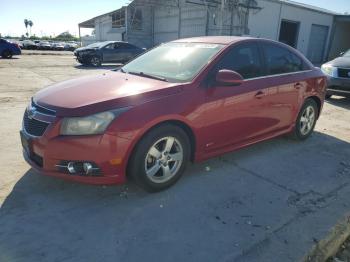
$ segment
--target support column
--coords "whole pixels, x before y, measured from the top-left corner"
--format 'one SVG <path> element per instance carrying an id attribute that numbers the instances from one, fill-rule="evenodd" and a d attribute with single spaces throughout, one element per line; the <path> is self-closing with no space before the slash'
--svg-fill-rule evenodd
<path id="1" fill-rule="evenodd" d="M 79 29 L 81 29 L 79 24 L 78 26 L 79 38 L 80 46 L 82 46 L 81 32 L 81 30 Z"/>

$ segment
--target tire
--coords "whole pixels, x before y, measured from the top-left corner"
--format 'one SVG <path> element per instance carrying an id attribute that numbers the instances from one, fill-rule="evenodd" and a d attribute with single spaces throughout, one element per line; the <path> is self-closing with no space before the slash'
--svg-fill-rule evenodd
<path id="1" fill-rule="evenodd" d="M 4 50 L 1 56 L 2 56 L 2 58 L 8 59 L 12 58 L 13 55 L 11 51 L 9 50 Z"/>
<path id="2" fill-rule="evenodd" d="M 140 140 L 133 153 L 129 162 L 128 169 L 128 174 L 135 182 L 139 186 L 149 192 L 157 192 L 168 188 L 176 183 L 181 177 L 190 158 L 190 141 L 185 131 L 179 127 L 174 125 L 166 124 L 155 128 L 148 133 Z"/>
<path id="3" fill-rule="evenodd" d="M 332 94 L 326 94 L 325 98 L 328 99 L 330 99 L 332 96 Z"/>
<path id="4" fill-rule="evenodd" d="M 296 140 L 304 140 L 306 139 L 312 134 L 318 118 L 319 111 L 318 107 L 316 103 L 313 99 L 307 99 L 301 109 L 298 115 L 293 132 L 292 133 L 292 138 Z"/>
<path id="5" fill-rule="evenodd" d="M 93 56 L 90 60 L 90 64 L 96 67 L 97 67 L 101 66 L 102 62 L 100 57 L 96 56 Z"/>

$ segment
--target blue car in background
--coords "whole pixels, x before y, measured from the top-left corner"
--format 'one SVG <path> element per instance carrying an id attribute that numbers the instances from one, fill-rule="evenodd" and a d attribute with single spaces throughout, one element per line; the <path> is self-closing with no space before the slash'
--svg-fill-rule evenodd
<path id="1" fill-rule="evenodd" d="M 21 50 L 18 44 L 14 43 L 11 43 L 4 39 L 0 39 L 0 54 L 2 58 L 10 58 L 14 55 L 19 55 L 21 54 Z"/>

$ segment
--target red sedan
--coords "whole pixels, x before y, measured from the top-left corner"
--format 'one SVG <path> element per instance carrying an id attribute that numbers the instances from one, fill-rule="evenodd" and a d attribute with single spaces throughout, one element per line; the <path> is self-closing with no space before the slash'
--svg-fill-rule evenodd
<path id="1" fill-rule="evenodd" d="M 326 78 L 320 70 L 316 68 L 298 51 L 286 45 L 268 40 L 243 37 L 201 37 L 178 40 L 158 46 L 128 63 L 118 71 L 61 82 L 38 92 L 33 98 L 24 115 L 21 133 L 24 156 L 28 163 L 40 173 L 65 179 L 93 184 L 117 184 L 125 182 L 126 177 L 131 178 L 139 185 L 149 191 L 159 191 L 172 185 L 181 177 L 188 161 L 201 161 L 264 140 L 289 133 L 299 140 L 304 140 L 311 135 L 322 108 L 325 95 Z"/>

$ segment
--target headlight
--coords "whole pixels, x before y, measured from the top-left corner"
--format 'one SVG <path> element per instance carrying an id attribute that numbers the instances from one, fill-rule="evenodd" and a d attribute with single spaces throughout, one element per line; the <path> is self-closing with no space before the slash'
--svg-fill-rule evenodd
<path id="1" fill-rule="evenodd" d="M 99 134 L 103 133 L 111 122 L 117 117 L 121 114 L 130 108 L 122 108 L 116 110 L 103 112 L 89 116 L 83 117 L 74 117 L 64 118 L 61 125 L 60 134 L 63 135 L 92 135 Z"/>
<path id="2" fill-rule="evenodd" d="M 322 72 L 328 75 L 333 77 L 337 77 L 337 68 L 327 64 L 325 64 L 321 66 L 321 68 Z"/>

